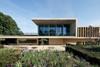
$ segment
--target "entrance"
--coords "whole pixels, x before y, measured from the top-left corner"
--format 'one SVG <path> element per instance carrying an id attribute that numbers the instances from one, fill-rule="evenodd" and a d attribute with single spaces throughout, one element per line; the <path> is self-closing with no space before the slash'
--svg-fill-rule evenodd
<path id="1" fill-rule="evenodd" d="M 48 45 L 49 43 L 49 39 L 47 38 L 39 38 L 38 40 L 38 44 L 41 45 Z"/>

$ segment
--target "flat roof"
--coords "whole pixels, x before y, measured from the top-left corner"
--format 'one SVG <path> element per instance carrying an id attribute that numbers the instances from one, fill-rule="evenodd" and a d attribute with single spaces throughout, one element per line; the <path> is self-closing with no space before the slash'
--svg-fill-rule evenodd
<path id="1" fill-rule="evenodd" d="M 32 21 L 36 24 L 38 25 L 43 24 L 69 24 L 76 23 L 76 18 L 34 18 Z"/>

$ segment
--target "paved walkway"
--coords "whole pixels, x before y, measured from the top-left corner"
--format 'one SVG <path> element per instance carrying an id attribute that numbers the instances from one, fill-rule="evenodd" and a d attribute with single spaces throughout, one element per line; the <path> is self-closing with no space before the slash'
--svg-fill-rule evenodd
<path id="1" fill-rule="evenodd" d="M 15 48 L 19 49 L 17 48 L 21 49 L 34 50 L 39 50 L 37 51 L 44 50 L 54 50 L 61 51 L 65 51 L 65 45 L 4 45 L 5 48 Z"/>

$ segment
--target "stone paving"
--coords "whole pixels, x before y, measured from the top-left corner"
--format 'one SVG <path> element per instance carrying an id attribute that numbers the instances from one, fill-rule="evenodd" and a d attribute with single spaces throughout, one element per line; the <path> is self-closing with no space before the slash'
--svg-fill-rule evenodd
<path id="1" fill-rule="evenodd" d="M 4 45 L 5 48 L 13 48 L 17 49 L 15 48 L 20 49 L 27 51 L 28 49 L 28 51 L 31 50 L 38 50 L 36 51 L 45 50 L 54 50 L 61 51 L 65 51 L 65 45 Z"/>

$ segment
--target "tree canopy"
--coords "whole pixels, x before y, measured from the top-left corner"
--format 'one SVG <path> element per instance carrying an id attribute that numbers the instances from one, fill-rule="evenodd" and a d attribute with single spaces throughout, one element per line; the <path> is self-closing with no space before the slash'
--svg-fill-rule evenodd
<path id="1" fill-rule="evenodd" d="M 13 20 L 11 16 L 3 14 L 4 13 L 0 12 L 0 35 L 23 35 L 23 34 L 22 30 L 21 32 L 17 25 L 15 21 Z"/>

